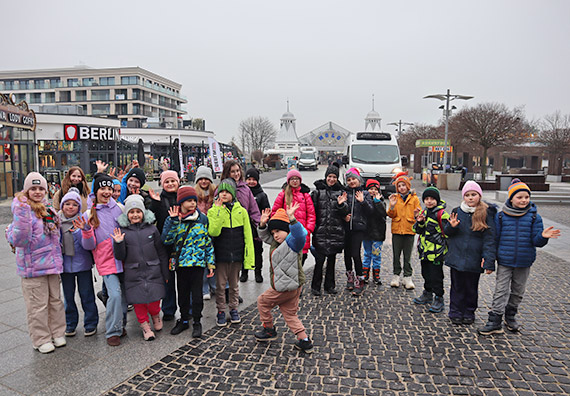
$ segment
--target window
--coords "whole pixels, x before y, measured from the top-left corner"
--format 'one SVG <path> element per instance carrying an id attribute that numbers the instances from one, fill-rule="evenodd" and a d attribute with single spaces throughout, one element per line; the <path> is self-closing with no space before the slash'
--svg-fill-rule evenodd
<path id="1" fill-rule="evenodd" d="M 133 114 L 141 114 L 141 108 L 140 104 L 134 103 L 133 106 Z"/>
<path id="2" fill-rule="evenodd" d="M 67 86 L 70 87 L 78 87 L 79 85 L 79 81 L 76 77 L 75 79 L 67 79 Z"/>
<path id="3" fill-rule="evenodd" d="M 95 115 L 106 115 L 110 114 L 110 105 L 108 104 L 93 104 L 92 107 L 92 114 Z"/>
<path id="4" fill-rule="evenodd" d="M 41 103 L 41 93 L 32 93 L 30 97 L 30 103 Z"/>
<path id="5" fill-rule="evenodd" d="M 115 78 L 113 77 L 101 77 L 99 80 L 99 84 L 103 86 L 110 86 L 115 85 Z"/>
<path id="6" fill-rule="evenodd" d="M 120 115 L 124 115 L 128 114 L 127 105 L 127 104 L 115 104 L 116 114 Z"/>
<path id="7" fill-rule="evenodd" d="M 50 78 L 50 88 L 57 88 L 61 87 L 61 82 L 60 78 Z"/>
<path id="8" fill-rule="evenodd" d="M 46 93 L 45 94 L 45 103 L 55 103 L 55 92 L 48 92 Z"/>
<path id="9" fill-rule="evenodd" d="M 94 85 L 95 79 L 93 78 L 83 78 L 82 81 L 82 85 L 85 86 L 89 86 L 96 85 L 95 83 Z"/>
<path id="10" fill-rule="evenodd" d="M 110 91 L 107 89 L 105 90 L 92 90 L 91 95 L 91 100 L 94 101 L 98 101 L 109 100 L 109 95 Z"/>
<path id="11" fill-rule="evenodd" d="M 19 89 L 29 89 L 30 87 L 29 81 L 27 80 L 20 80 L 19 83 Z"/>
<path id="12" fill-rule="evenodd" d="M 87 99 L 87 91 L 83 90 L 79 91 L 76 91 L 75 94 L 75 100 L 78 101 L 86 101 Z"/>
<path id="13" fill-rule="evenodd" d="M 388 164 L 397 163 L 399 160 L 399 156 L 398 147 L 394 145 L 372 145 L 374 144 L 363 145 L 357 144 L 359 145 L 353 145 L 352 154 L 352 160 L 357 163 L 382 164 Z"/>
<path id="14" fill-rule="evenodd" d="M 115 89 L 115 100 L 126 100 L 127 98 L 127 89 Z"/>
<path id="15" fill-rule="evenodd" d="M 62 102 L 70 102 L 71 100 L 71 91 L 62 91 L 60 92 L 59 101 Z"/>
<path id="16" fill-rule="evenodd" d="M 34 85 L 35 89 L 42 89 L 46 88 L 45 84 L 45 80 L 34 80 Z"/>
<path id="17" fill-rule="evenodd" d="M 142 99 L 141 90 L 139 89 L 133 89 L 132 94 L 132 100 L 140 100 Z"/>
<path id="18" fill-rule="evenodd" d="M 121 78 L 121 85 L 135 85 L 139 84 L 139 77 L 137 76 L 124 76 L 122 77 Z"/>
<path id="19" fill-rule="evenodd" d="M 22 93 L 20 93 L 15 95 L 15 102 L 18 103 L 26 100 L 26 94 Z"/>

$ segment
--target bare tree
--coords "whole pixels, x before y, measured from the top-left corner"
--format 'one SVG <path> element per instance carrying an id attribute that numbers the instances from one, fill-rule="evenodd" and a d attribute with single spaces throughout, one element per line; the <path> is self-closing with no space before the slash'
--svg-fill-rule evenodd
<path id="1" fill-rule="evenodd" d="M 263 151 L 271 147 L 271 146 L 275 140 L 277 134 L 277 130 L 271 121 L 266 117 L 257 116 L 255 117 L 250 117 L 240 122 L 239 131 L 239 142 L 244 150 L 245 151 L 251 153 L 257 150 Z"/>
<path id="2" fill-rule="evenodd" d="M 481 146 L 483 153 L 481 163 L 482 179 L 485 180 L 487 171 L 487 153 L 489 148 L 499 146 L 504 146 L 518 143 L 525 139 L 528 135 L 530 126 L 524 121 L 524 116 L 522 108 L 509 109 L 504 104 L 494 103 L 482 103 L 472 107 L 465 107 L 450 119 L 450 127 L 454 132 L 455 139 L 460 139 L 466 143 L 475 144 Z"/>
<path id="3" fill-rule="evenodd" d="M 543 144 L 550 155 L 548 170 L 549 174 L 560 175 L 562 172 L 562 160 L 565 154 L 570 153 L 570 114 L 563 115 L 559 110 L 554 113 L 546 116 L 539 126 L 538 141 Z"/>

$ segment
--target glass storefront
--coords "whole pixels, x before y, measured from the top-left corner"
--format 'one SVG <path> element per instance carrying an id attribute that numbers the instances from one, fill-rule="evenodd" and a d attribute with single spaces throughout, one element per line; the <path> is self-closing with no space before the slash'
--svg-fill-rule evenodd
<path id="1" fill-rule="evenodd" d="M 14 196 L 15 193 L 22 190 L 25 177 L 31 171 L 35 169 L 34 143 L 34 131 L 8 126 L 0 126 L 0 135 L 2 142 L 0 149 L 0 199 L 7 199 Z"/>

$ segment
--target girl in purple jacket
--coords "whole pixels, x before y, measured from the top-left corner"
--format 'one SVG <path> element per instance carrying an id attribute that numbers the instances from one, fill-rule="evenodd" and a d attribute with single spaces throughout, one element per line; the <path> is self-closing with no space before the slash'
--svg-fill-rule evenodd
<path id="1" fill-rule="evenodd" d="M 43 176 L 36 172 L 32 172 L 25 178 L 23 191 L 17 194 L 12 203 L 13 221 L 6 230 L 6 239 L 15 250 L 18 275 L 22 278 L 22 289 L 27 311 L 27 321 L 29 333 L 34 347 L 42 353 L 48 353 L 54 351 L 56 347 L 66 346 L 65 333 L 65 314 L 60 289 L 60 275 L 63 263 L 59 237 L 59 219 L 46 198 L 47 182 Z"/>

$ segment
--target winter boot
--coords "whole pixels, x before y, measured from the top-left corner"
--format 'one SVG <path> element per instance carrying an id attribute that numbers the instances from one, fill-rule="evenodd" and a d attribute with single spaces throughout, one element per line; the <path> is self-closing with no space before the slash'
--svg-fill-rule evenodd
<path id="1" fill-rule="evenodd" d="M 376 285 L 382 285 L 382 283 L 380 279 L 380 269 L 373 269 L 373 280 Z"/>
<path id="2" fill-rule="evenodd" d="M 364 283 L 368 283 L 370 275 L 370 268 L 363 268 L 363 272 L 364 278 L 363 276 Z"/>
<path id="3" fill-rule="evenodd" d="M 483 327 L 478 329 L 479 334 L 483 335 L 502 334 L 504 331 L 502 327 L 502 315 L 495 314 L 494 312 L 489 312 L 488 323 Z"/>
<path id="4" fill-rule="evenodd" d="M 422 294 L 420 296 L 413 299 L 413 302 L 420 305 L 431 304 L 433 301 L 433 293 L 426 290 L 424 290 Z"/>
<path id="5" fill-rule="evenodd" d="M 363 276 L 357 276 L 355 279 L 354 288 L 352 294 L 355 296 L 361 296 L 364 290 L 365 285 L 364 278 Z"/>
<path id="6" fill-rule="evenodd" d="M 255 271 L 255 279 L 256 283 L 263 283 L 263 280 L 262 273 L 261 269 L 256 268 Z"/>
<path id="7" fill-rule="evenodd" d="M 244 269 L 242 269 L 240 279 L 239 277 L 240 282 L 247 282 L 248 280 L 248 270 Z"/>
<path id="8" fill-rule="evenodd" d="M 505 311 L 505 315 L 504 319 L 506 324 L 507 329 L 513 332 L 517 332 L 519 331 L 521 326 L 520 325 L 516 320 L 515 316 L 516 316 L 518 309 L 514 307 L 510 306 L 507 306 Z"/>
<path id="9" fill-rule="evenodd" d="M 154 330 L 157 331 L 157 332 L 162 330 L 163 326 L 163 322 L 160 316 L 160 314 L 152 316 L 151 316 L 153 324 Z"/>
<path id="10" fill-rule="evenodd" d="M 155 335 L 151 329 L 150 324 L 149 322 L 144 322 L 140 324 L 140 325 L 143 332 L 143 336 L 145 341 L 151 341 L 155 339 Z"/>
<path id="11" fill-rule="evenodd" d="M 197 323 L 196 320 L 193 324 L 193 328 L 192 335 L 193 338 L 200 338 L 202 335 L 202 326 L 199 320 Z"/>
<path id="12" fill-rule="evenodd" d="M 347 278 L 347 282 L 346 289 L 349 290 L 353 290 L 355 285 L 355 275 L 353 271 L 346 271 Z"/>
<path id="13" fill-rule="evenodd" d="M 438 313 L 443 311 L 445 306 L 444 304 L 444 300 L 443 296 L 435 296 L 432 304 L 429 309 L 430 312 L 434 313 Z"/>

